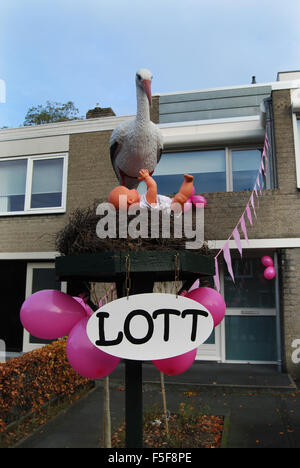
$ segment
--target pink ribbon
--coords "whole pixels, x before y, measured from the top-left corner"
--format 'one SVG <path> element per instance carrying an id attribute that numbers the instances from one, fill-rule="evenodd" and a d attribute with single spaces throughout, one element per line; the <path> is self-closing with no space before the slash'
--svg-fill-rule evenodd
<path id="1" fill-rule="evenodd" d="M 240 254 L 242 258 L 242 249 L 240 235 L 237 227 L 236 227 L 233 232 L 233 236 L 236 244 L 240 253 Z"/>
<path id="2" fill-rule="evenodd" d="M 247 204 L 246 209 L 247 216 L 249 221 L 252 227 L 253 224 L 251 211 L 249 205 L 250 204 Z"/>
<path id="3" fill-rule="evenodd" d="M 248 244 L 249 244 L 249 242 L 247 232 L 244 216 L 244 214 L 243 214 L 241 219 L 240 222 L 241 228 L 243 232 L 245 238 Z"/>

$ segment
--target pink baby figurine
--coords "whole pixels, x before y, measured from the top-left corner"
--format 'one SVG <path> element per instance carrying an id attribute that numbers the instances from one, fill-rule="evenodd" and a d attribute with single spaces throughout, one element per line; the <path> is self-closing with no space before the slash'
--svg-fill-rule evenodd
<path id="1" fill-rule="evenodd" d="M 139 172 L 139 180 L 144 180 L 147 186 L 147 193 L 141 196 L 135 188 L 131 190 L 123 186 L 118 186 L 110 193 L 108 201 L 114 205 L 116 209 L 123 209 L 123 207 L 127 209 L 134 204 L 138 204 L 142 208 L 146 208 L 164 210 L 169 210 L 178 213 L 178 211 L 182 212 L 184 209 L 184 205 L 194 192 L 193 180 L 193 176 L 188 174 L 184 175 L 184 181 L 178 193 L 172 199 L 166 196 L 157 194 L 157 185 L 154 179 L 150 175 L 148 170 L 144 169 Z M 124 202 L 124 206 L 120 201 Z"/>

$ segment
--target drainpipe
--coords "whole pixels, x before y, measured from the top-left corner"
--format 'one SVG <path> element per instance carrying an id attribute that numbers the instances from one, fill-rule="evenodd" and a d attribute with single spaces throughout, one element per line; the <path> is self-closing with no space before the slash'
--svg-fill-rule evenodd
<path id="1" fill-rule="evenodd" d="M 270 123 L 268 134 L 271 152 L 271 157 L 269 162 L 270 164 L 270 171 L 272 188 L 278 188 L 277 171 L 276 149 L 275 147 L 274 124 L 273 109 L 273 105 L 272 98 L 270 97 L 263 100 L 266 112 L 265 119 L 266 123 Z"/>
<path id="2" fill-rule="evenodd" d="M 279 282 L 279 269 L 278 254 L 276 251 L 274 254 L 274 266 L 277 273 L 275 279 L 275 296 L 276 318 L 276 331 L 277 353 L 277 364 L 278 372 L 281 373 L 282 371 L 282 366 L 281 343 L 281 330 L 280 309 L 280 305 Z"/>

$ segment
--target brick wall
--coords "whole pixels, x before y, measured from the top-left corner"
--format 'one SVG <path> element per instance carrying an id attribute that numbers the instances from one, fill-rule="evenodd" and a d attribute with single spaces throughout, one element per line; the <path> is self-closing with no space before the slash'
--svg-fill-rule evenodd
<path id="1" fill-rule="evenodd" d="M 106 199 L 109 193 L 118 182 L 111 165 L 109 147 L 111 131 L 95 132 L 70 135 L 69 163 L 68 184 L 68 194 L 67 201 L 68 211 L 71 212 L 79 207 L 86 207 L 93 203 L 94 199 Z"/>
<path id="2" fill-rule="evenodd" d="M 299 223 L 300 205 L 300 194 L 296 187 L 296 178 L 295 155 L 292 121 L 290 90 L 273 91 L 273 100 L 275 139 L 277 158 L 278 186 L 278 192 L 281 200 L 282 212 L 280 218 L 280 236 L 285 232 L 293 234 L 296 237 L 300 237 L 300 227 Z M 300 380 L 300 364 L 293 363 L 292 358 L 292 354 L 295 350 L 292 346 L 293 341 L 300 338 L 300 248 L 292 248 L 282 250 L 281 281 L 281 292 L 280 290 L 281 301 L 283 349 L 283 360 L 286 367 L 287 371 Z"/>
<path id="3" fill-rule="evenodd" d="M 110 131 L 104 132 L 93 132 L 70 135 L 68 178 L 67 195 L 67 214 L 11 216 L 0 219 L 0 252 L 38 252 L 55 250 L 55 234 L 67 223 L 68 215 L 78 207 L 86 207 L 92 204 L 95 199 L 104 199 L 117 183 L 110 161 L 109 148 Z"/>
<path id="4" fill-rule="evenodd" d="M 300 248 L 294 248 L 292 249 L 283 249 L 281 259 L 282 259 L 281 272 L 281 297 L 283 350 L 284 348 L 283 360 L 285 367 L 290 374 L 300 380 L 300 363 L 293 362 L 292 357 L 292 353 L 296 350 L 292 346 L 293 342 L 300 339 L 300 271 L 299 267 L 300 263 Z"/>

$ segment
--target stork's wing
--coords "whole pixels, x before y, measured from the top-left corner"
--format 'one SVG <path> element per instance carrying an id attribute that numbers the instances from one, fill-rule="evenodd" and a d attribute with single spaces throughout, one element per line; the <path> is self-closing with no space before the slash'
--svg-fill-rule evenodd
<path id="1" fill-rule="evenodd" d="M 110 147 L 110 156 L 113 169 L 116 171 L 115 167 L 115 163 L 116 157 L 119 151 L 119 147 L 120 147 L 118 142 L 116 140 Z"/>
<path id="2" fill-rule="evenodd" d="M 129 122 L 124 122 L 124 123 L 120 125 L 114 129 L 111 135 L 110 142 L 110 153 L 111 163 L 115 173 L 121 184 L 120 175 L 117 166 L 116 162 L 117 156 L 120 151 L 121 150 L 123 141 L 126 134 L 126 130 L 128 123 Z"/>
<path id="3" fill-rule="evenodd" d="M 162 134 L 159 128 L 155 125 L 156 132 L 157 136 L 157 164 L 158 164 L 161 158 L 163 150 L 163 139 Z"/>

